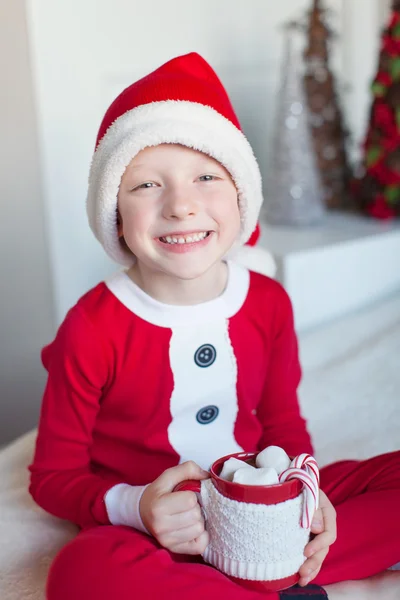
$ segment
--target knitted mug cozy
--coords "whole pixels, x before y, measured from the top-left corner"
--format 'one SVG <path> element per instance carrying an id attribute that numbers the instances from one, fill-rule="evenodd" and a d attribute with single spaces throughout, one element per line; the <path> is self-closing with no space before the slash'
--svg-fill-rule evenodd
<path id="1" fill-rule="evenodd" d="M 309 539 L 310 529 L 301 527 L 304 497 L 304 490 L 295 498 L 276 504 L 268 505 L 243 502 L 229 499 L 220 493 L 209 479 L 201 483 L 201 499 L 206 521 L 206 527 L 210 537 L 210 542 L 203 554 L 203 559 L 227 575 L 241 579 L 257 581 L 272 581 L 286 578 L 296 573 L 304 562 L 304 549 Z"/>

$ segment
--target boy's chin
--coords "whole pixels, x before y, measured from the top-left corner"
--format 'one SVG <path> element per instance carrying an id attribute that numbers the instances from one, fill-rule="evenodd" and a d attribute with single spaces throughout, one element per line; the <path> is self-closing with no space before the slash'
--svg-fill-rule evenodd
<path id="1" fill-rule="evenodd" d="M 180 280 L 185 281 L 192 281 L 202 277 L 207 273 L 216 268 L 222 261 L 222 257 L 221 259 L 210 261 L 207 263 L 201 262 L 203 263 L 197 264 L 194 260 L 192 263 L 177 265 L 170 266 L 166 271 L 171 277 L 175 277 Z"/>

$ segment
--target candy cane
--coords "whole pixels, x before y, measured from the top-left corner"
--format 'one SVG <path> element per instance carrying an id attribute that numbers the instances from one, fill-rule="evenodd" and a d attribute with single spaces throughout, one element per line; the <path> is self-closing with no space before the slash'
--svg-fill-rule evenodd
<path id="1" fill-rule="evenodd" d="M 293 479 L 298 479 L 303 482 L 305 495 L 303 506 L 303 511 L 301 525 L 305 528 L 309 528 L 317 505 L 318 489 L 312 476 L 304 470 L 291 467 L 280 475 L 280 483 Z"/>
<path id="2" fill-rule="evenodd" d="M 304 492 L 305 496 L 303 506 L 303 511 L 301 523 L 302 527 L 310 529 L 313 516 L 318 507 L 319 491 L 319 473 L 318 466 L 314 458 L 308 454 L 302 454 L 295 458 L 288 469 L 281 473 L 279 479 L 281 483 L 293 479 L 298 479 L 302 481 L 304 488 Z"/>
<path id="3" fill-rule="evenodd" d="M 299 469 L 305 468 L 308 473 L 313 473 L 319 487 L 320 480 L 319 471 L 318 465 L 315 459 L 309 454 L 303 453 L 298 456 L 291 461 L 290 467 L 301 468 Z"/>

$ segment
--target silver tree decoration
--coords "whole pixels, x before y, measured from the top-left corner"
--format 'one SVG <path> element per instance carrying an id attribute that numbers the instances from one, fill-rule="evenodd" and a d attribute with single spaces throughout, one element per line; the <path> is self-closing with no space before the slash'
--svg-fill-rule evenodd
<path id="1" fill-rule="evenodd" d="M 274 224 L 303 226 L 320 222 L 325 213 L 324 202 L 324 193 L 314 151 L 310 127 L 310 116 L 304 86 L 303 62 L 296 38 L 299 34 L 294 26 L 288 26 L 286 30 L 286 54 L 282 70 L 283 76 L 282 84 L 278 100 L 278 108 L 273 145 L 272 165 L 267 189 L 266 206 L 266 219 Z"/>

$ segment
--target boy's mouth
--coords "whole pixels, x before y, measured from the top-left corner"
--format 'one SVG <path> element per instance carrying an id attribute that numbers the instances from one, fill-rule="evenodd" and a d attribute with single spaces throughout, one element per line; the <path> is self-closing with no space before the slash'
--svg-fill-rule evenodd
<path id="1" fill-rule="evenodd" d="M 192 233 L 183 235 L 183 234 L 170 235 L 163 237 L 159 237 L 159 239 L 162 243 L 174 245 L 172 244 L 188 244 L 193 243 L 200 242 L 210 235 L 211 231 L 200 231 Z"/>

